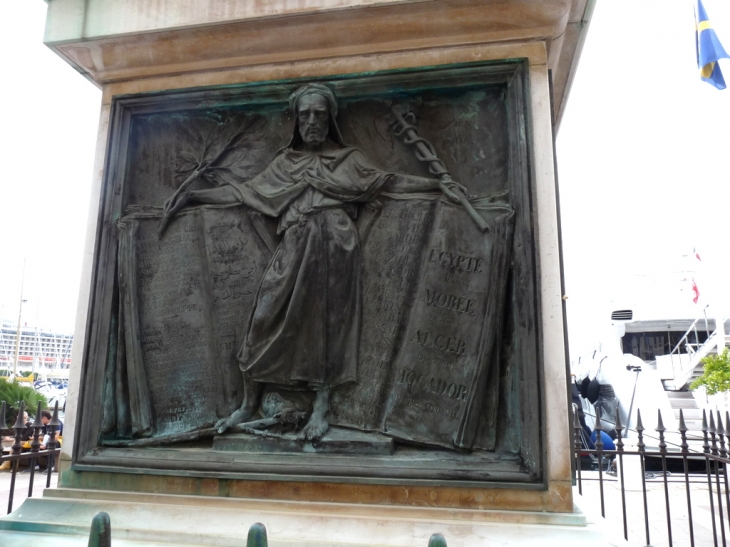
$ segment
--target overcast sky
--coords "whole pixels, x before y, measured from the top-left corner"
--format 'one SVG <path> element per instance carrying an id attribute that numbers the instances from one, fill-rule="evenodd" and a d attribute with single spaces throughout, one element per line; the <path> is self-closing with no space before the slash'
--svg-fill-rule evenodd
<path id="1" fill-rule="evenodd" d="M 58 332 L 69 332 L 73 330 L 89 201 L 89 195 L 101 92 L 43 44 L 46 3 L 41 0 L 0 0 L 0 71 L 3 75 L 0 91 L 0 163 L 3 167 L 0 182 L 0 301 L 3 317 L 17 321 L 23 265 L 23 259 L 27 257 L 24 296 L 28 301 L 23 310 L 23 321 L 51 328 Z"/>
<path id="2" fill-rule="evenodd" d="M 730 89 L 720 91 L 700 80 L 696 63 L 693 2 L 689 0 L 607 0 L 597 4 L 557 142 L 569 327 L 572 357 L 591 348 L 608 322 L 611 310 L 631 308 L 644 317 L 660 318 L 681 316 L 695 318 L 707 302 L 719 302 L 720 311 L 730 312 L 728 302 L 730 217 Z M 730 3 L 726 0 L 704 0 L 704 5 L 721 40 L 730 52 Z M 702 299 L 696 306 L 692 301 L 691 279 L 696 276 Z M 730 85 L 730 59 L 720 63 Z M 691 257 L 693 246 L 701 256 L 701 264 Z"/>
<path id="3" fill-rule="evenodd" d="M 706 299 L 727 300 L 728 258 L 730 191 L 727 162 L 730 154 L 730 90 L 719 91 L 699 79 L 695 56 L 693 10 L 691 0 L 608 0 L 598 2 L 557 141 L 571 347 L 573 355 L 592 348 L 613 309 L 631 307 L 655 316 L 699 314 Z M 46 4 L 40 0 L 0 0 L 0 64 L 4 77 L 0 95 L 0 160 L 4 167 L 0 187 L 0 302 L 3 317 L 16 321 L 24 257 L 27 261 L 23 321 L 70 333 L 74 324 L 101 92 L 42 44 Z M 705 0 L 704 4 L 721 39 L 730 50 L 730 1 Z M 686 278 L 697 275 L 703 301 L 694 306 Z M 701 272 L 690 272 L 697 264 L 681 256 L 690 254 L 694 245 L 702 257 Z M 721 62 L 729 83 L 730 61 Z"/>

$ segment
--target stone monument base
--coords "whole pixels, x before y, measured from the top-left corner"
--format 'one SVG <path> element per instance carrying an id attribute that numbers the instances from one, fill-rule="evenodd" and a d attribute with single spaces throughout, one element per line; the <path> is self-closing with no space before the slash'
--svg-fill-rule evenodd
<path id="1" fill-rule="evenodd" d="M 334 427 L 330 427 L 324 437 L 315 446 L 310 442 L 302 442 L 296 434 L 270 435 L 265 432 L 258 434 L 249 434 L 245 433 L 231 434 L 214 437 L 212 450 L 246 452 L 300 453 L 356 454 L 361 455 L 392 455 L 395 450 L 395 444 L 392 438 L 376 433 L 371 433 Z"/>
<path id="2" fill-rule="evenodd" d="M 442 533 L 450 547 L 470 547 L 492 545 L 531 546 L 560 545 L 564 547 L 602 546 L 611 545 L 599 525 L 588 522 L 585 515 L 576 508 L 572 514 L 500 510 L 461 510 L 419 507 L 297 502 L 114 492 L 59 488 L 46 490 L 43 497 L 27 499 L 14 513 L 0 520 L 0 543 L 5 547 L 59 547 L 86 546 L 92 517 L 101 510 L 110 514 L 113 545 L 126 547 L 157 546 L 161 544 L 239 547 L 244 544 L 248 528 L 258 521 L 267 526 L 269 546 L 328 547 L 339 546 L 426 547 L 431 534 Z"/>

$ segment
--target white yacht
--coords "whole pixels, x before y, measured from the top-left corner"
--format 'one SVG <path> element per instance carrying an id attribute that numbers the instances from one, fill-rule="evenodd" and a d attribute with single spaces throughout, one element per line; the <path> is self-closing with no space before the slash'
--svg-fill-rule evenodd
<path id="1" fill-rule="evenodd" d="M 656 428 L 659 411 L 665 428 L 677 431 L 681 409 L 689 432 L 687 437 L 696 441 L 702 439 L 702 411 L 712 412 L 715 419 L 720 412 L 723 422 L 730 407 L 727 392 L 710 396 L 701 388 L 692 390 L 689 385 L 703 373 L 702 358 L 723 351 L 730 343 L 730 317 L 718 313 L 722 320 L 710 316 L 708 307 L 701 309 L 698 317 L 681 317 L 657 318 L 643 312 L 640 308 L 623 307 L 610 311 L 610 328 L 606 329 L 595 351 L 574 358 L 571 363 L 572 379 L 581 395 L 580 400 L 589 428 L 593 428 L 596 409 L 600 409 L 602 425 L 608 430 L 614 428 L 616 413 L 620 414 L 624 438 L 636 439 L 637 409 L 641 410 L 642 422 L 649 438 L 644 441 L 649 445 L 656 445 Z M 677 435 L 671 435 L 671 441 L 677 444 L 679 440 Z"/>

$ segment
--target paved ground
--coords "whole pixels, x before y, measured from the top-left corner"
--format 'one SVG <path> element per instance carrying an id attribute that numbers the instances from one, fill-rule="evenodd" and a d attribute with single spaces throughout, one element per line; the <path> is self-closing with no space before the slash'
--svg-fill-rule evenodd
<path id="1" fill-rule="evenodd" d="M 646 542 L 643 495 L 640 480 L 629 486 L 626 494 L 628 541 L 631 546 L 669 546 L 666 501 L 663 477 L 658 473 L 656 477 L 647 481 L 647 500 L 650 542 Z M 695 547 L 714 547 L 713 522 L 706 474 L 690 474 L 690 497 Z M 673 547 L 690 547 L 690 523 L 685 482 L 683 473 L 676 473 L 668 477 L 669 511 Z M 612 530 L 618 538 L 623 538 L 623 524 L 621 492 L 616 478 L 603 476 L 609 480 L 604 485 L 604 501 L 607 529 Z M 576 496 L 576 504 L 583 510 L 599 517 L 601 513 L 599 484 L 597 480 L 598 473 L 583 471 L 582 496 Z M 717 491 L 713 483 L 713 501 L 718 545 L 723 546 L 720 518 L 722 516 L 726 539 L 730 544 L 730 528 L 728 524 L 728 510 L 724 487 L 722 493 L 722 515 L 718 507 Z M 577 487 L 573 490 L 578 493 Z"/>
<path id="2" fill-rule="evenodd" d="M 30 478 L 30 473 L 18 473 L 16 478 L 15 491 L 13 502 L 13 508 L 18 508 L 27 497 Z M 7 512 L 8 503 L 11 479 L 11 473 L 7 471 L 0 471 L 0 516 L 4 516 Z M 36 471 L 34 478 L 34 482 L 33 495 L 40 497 L 45 487 L 47 476 Z M 55 487 L 57 483 L 58 473 L 53 473 L 51 479 L 51 487 Z"/>

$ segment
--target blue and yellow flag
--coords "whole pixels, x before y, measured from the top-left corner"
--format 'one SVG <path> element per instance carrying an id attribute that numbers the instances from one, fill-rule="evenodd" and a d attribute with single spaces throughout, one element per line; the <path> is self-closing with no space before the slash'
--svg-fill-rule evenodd
<path id="1" fill-rule="evenodd" d="M 695 13 L 696 19 L 696 41 L 698 68 L 700 69 L 701 79 L 709 83 L 719 89 L 725 89 L 726 85 L 721 71 L 717 61 L 721 58 L 730 58 L 724 49 L 712 27 L 701 0 L 698 0 Z"/>

